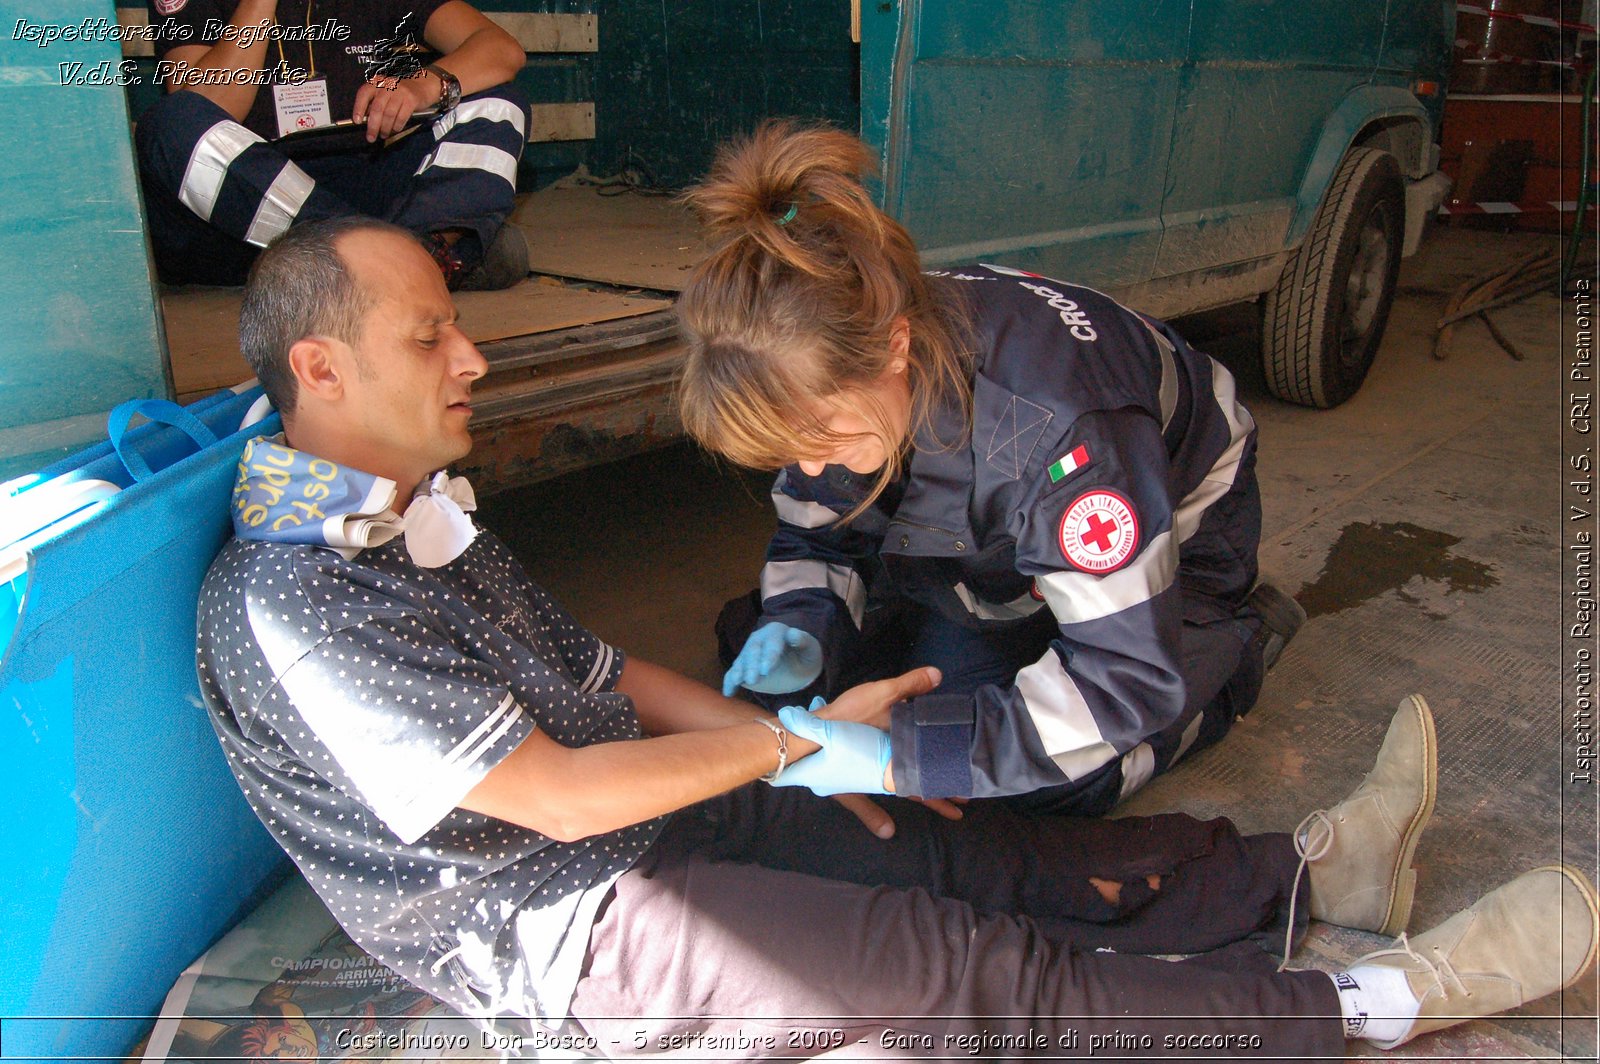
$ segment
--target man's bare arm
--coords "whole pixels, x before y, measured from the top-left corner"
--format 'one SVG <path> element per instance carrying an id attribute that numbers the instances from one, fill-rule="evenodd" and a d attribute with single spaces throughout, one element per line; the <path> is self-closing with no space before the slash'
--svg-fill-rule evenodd
<path id="1" fill-rule="evenodd" d="M 526 64 L 526 56 L 517 40 L 464 0 L 453 0 L 438 9 L 429 19 L 424 29 L 424 39 L 428 46 L 442 55 L 437 65 L 449 71 L 460 81 L 463 95 L 469 95 L 510 81 Z"/>
<path id="2" fill-rule="evenodd" d="M 619 829 L 710 798 L 770 773 L 778 764 L 778 737 L 769 729 L 749 721 L 731 727 L 569 749 L 535 730 L 461 801 L 461 807 L 526 827 L 560 841 L 571 841 Z"/>
<path id="3" fill-rule="evenodd" d="M 633 700 L 642 727 L 648 735 L 665 735 L 729 726 L 762 717 L 776 721 L 775 715 L 751 703 L 725 697 L 715 690 L 664 667 L 630 656 L 615 688 Z"/>
<path id="4" fill-rule="evenodd" d="M 469 95 L 510 81 L 526 62 L 526 56 L 517 40 L 464 0 L 451 0 L 433 13 L 422 32 L 427 45 L 442 56 L 434 65 L 449 72 L 460 82 L 462 95 Z M 367 123 L 369 142 L 392 135 L 405 127 L 413 112 L 435 106 L 443 95 L 444 84 L 432 71 L 403 79 L 378 78 L 358 88 L 352 117 Z"/>
<path id="5" fill-rule="evenodd" d="M 756 706 L 743 706 L 666 669 L 629 659 L 619 690 L 646 701 L 635 704 L 648 730 L 674 727 L 682 730 L 645 739 L 568 748 L 535 731 L 483 779 L 459 804 L 464 808 L 502 819 L 562 840 L 582 838 L 627 826 L 710 798 L 768 774 L 779 765 L 777 735 L 754 719 L 771 717 Z M 890 703 L 925 692 L 937 681 L 937 671 L 924 669 L 855 689 L 862 700 L 877 699 Z M 791 763 L 815 751 L 816 745 L 789 733 L 786 742 Z M 846 805 L 874 831 L 889 818 L 879 811 L 874 818 L 847 801 Z M 686 698 L 675 710 L 663 706 L 676 696 Z"/>
<path id="6" fill-rule="evenodd" d="M 632 698 L 646 733 L 658 735 L 718 727 L 758 718 L 775 719 L 773 714 L 750 703 L 722 696 L 718 691 L 667 669 L 630 656 L 617 688 Z M 892 837 L 897 829 L 890 814 L 866 795 L 843 794 L 832 797 L 859 819 L 869 832 L 884 839 Z M 875 697 L 875 688 L 869 684 L 849 691 L 852 702 L 867 703 Z M 960 819 L 960 811 L 948 802 L 928 802 L 929 807 L 950 819 Z M 791 751 L 811 750 L 813 744 L 792 735 L 789 740 Z M 925 681 L 929 690 L 939 682 L 936 671 Z"/>
<path id="7" fill-rule="evenodd" d="M 161 57 L 166 61 L 184 65 L 196 72 L 211 70 L 231 71 L 242 70 L 261 71 L 269 62 L 269 44 L 264 33 L 228 37 L 211 45 L 184 45 L 170 49 Z M 212 84 L 200 77 L 188 83 L 181 72 L 167 80 L 168 92 L 189 88 L 221 107 L 236 121 L 242 122 L 253 106 L 259 87 L 248 79 L 245 84 L 234 84 L 232 79 L 215 79 L 224 83 Z M 276 21 L 276 0 L 240 0 L 230 23 L 234 27 L 257 26 L 264 22 L 270 25 Z M 240 47 L 239 40 L 250 40 L 249 47 Z"/>

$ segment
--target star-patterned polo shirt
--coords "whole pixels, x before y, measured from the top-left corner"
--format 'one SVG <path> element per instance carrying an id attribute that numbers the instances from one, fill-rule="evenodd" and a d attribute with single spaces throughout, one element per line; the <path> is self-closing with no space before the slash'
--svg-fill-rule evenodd
<path id="1" fill-rule="evenodd" d="M 416 566 L 399 538 L 346 560 L 336 550 L 314 545 L 232 539 L 213 564 L 199 599 L 198 663 L 202 692 L 229 762 L 251 806 L 353 939 L 413 983 L 470 1016 L 525 1015 L 554 1022 L 563 1018 L 582 965 L 596 909 L 617 877 L 635 862 L 659 831 L 659 820 L 567 843 L 456 805 L 535 728 L 568 747 L 641 737 L 631 699 L 615 690 L 623 656 L 584 628 L 529 580 L 503 543 L 483 532 L 457 560 L 435 569 Z"/>

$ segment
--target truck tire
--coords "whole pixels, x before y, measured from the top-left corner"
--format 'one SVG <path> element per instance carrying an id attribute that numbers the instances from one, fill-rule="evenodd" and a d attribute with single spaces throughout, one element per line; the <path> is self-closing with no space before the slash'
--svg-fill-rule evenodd
<path id="1" fill-rule="evenodd" d="M 1304 241 L 1265 300 L 1262 339 L 1263 370 L 1269 391 L 1284 401 L 1325 409 L 1340 405 L 1359 389 L 1372 363 L 1383 334 L 1395 292 L 1404 231 L 1404 189 L 1398 165 L 1391 155 L 1375 148 L 1352 148 L 1339 166 Z"/>

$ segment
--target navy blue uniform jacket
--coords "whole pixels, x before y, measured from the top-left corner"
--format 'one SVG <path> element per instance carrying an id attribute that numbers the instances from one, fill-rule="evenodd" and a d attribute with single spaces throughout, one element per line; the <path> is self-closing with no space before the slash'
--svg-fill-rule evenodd
<path id="1" fill-rule="evenodd" d="M 762 574 L 763 618 L 802 628 L 821 639 L 826 657 L 848 652 L 870 602 L 905 596 L 970 627 L 1006 626 L 1048 607 L 1060 634 L 1040 661 L 1021 669 L 1011 687 L 985 686 L 971 694 L 927 694 L 893 709 L 894 776 L 898 792 L 928 797 L 1024 793 L 1081 779 L 1179 718 L 1187 699 L 1180 659 L 1183 611 L 1206 610 L 1204 597 L 1180 595 L 1180 583 L 1203 587 L 1215 556 L 1189 557 L 1185 549 L 1213 504 L 1233 488 L 1256 432 L 1227 371 L 1165 327 L 1087 289 L 991 266 L 932 272 L 969 299 L 977 347 L 970 429 L 954 404 L 919 431 L 906 480 L 847 526 L 837 520 L 863 498 L 870 479 L 833 465 L 813 479 L 792 465 L 781 471 L 773 490 L 779 521 Z"/>

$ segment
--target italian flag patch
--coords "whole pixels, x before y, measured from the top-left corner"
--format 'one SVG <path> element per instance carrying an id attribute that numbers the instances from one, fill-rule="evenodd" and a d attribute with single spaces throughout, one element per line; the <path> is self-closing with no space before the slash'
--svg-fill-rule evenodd
<path id="1" fill-rule="evenodd" d="M 1089 453 L 1085 445 L 1079 445 L 1069 453 L 1059 458 L 1047 468 L 1047 472 L 1052 483 L 1058 483 L 1071 475 L 1088 464 L 1090 459 Z"/>

